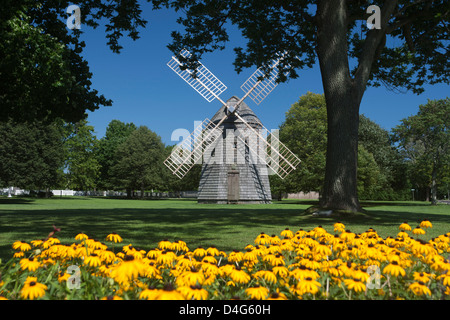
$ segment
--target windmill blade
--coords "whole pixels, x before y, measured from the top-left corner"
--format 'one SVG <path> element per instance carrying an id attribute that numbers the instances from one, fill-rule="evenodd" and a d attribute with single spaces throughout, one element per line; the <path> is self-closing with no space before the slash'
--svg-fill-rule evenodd
<path id="1" fill-rule="evenodd" d="M 270 73 L 268 77 L 265 74 L 262 67 L 258 68 L 241 86 L 241 88 L 245 93 L 245 97 L 249 96 L 258 106 L 278 85 L 277 80 L 279 72 L 278 65 L 283 56 L 285 56 L 287 52 L 285 51 L 284 53 L 277 55 L 280 57 L 277 59 L 272 61 L 272 65 L 270 65 Z"/>
<path id="2" fill-rule="evenodd" d="M 196 70 L 196 75 L 194 78 L 194 71 L 188 69 L 182 70 L 181 68 L 182 64 L 177 58 L 173 56 L 171 60 L 167 64 L 170 68 L 186 82 L 195 90 L 205 99 L 209 102 L 213 101 L 216 98 L 223 92 L 228 88 L 209 70 L 201 63 Z M 185 49 L 181 51 L 180 55 L 186 58 L 191 56 L 190 52 Z"/>
<path id="3" fill-rule="evenodd" d="M 293 153 L 273 134 L 263 126 L 261 124 L 261 129 L 257 130 L 252 127 L 243 119 L 238 115 L 237 115 L 241 121 L 243 121 L 246 125 L 246 129 L 240 131 L 237 135 L 238 139 L 245 143 L 249 150 L 250 157 L 254 162 L 256 158 L 261 163 L 266 164 L 273 172 L 283 179 L 297 167 L 301 162 L 299 158 Z M 258 144 L 250 143 L 253 139 L 245 139 L 249 134 L 258 137 Z"/>
<path id="4" fill-rule="evenodd" d="M 164 162 L 164 163 L 174 175 L 181 179 L 186 175 L 195 164 L 200 163 L 204 152 L 207 147 L 218 139 L 222 134 L 222 129 L 208 119 L 205 119 L 194 131 L 179 144 L 175 146 L 170 155 Z"/>

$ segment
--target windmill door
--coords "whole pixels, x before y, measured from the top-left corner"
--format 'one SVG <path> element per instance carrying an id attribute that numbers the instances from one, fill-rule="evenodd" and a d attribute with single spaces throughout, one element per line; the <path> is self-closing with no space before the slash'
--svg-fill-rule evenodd
<path id="1" fill-rule="evenodd" d="M 237 170 L 230 170 L 228 173 L 228 190 L 227 197 L 228 203 L 238 203 L 239 199 L 240 190 L 239 181 L 239 171 Z"/>

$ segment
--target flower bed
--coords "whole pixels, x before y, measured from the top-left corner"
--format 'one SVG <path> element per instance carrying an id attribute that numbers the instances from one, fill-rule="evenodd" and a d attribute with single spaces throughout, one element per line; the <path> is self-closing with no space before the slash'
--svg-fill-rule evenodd
<path id="1" fill-rule="evenodd" d="M 425 220 L 414 230 L 406 223 L 399 225 L 399 234 L 382 239 L 372 227 L 359 235 L 350 231 L 341 223 L 335 223 L 333 233 L 328 232 L 320 226 L 308 231 L 284 229 L 279 235 L 258 234 L 253 244 L 227 254 L 214 247 L 190 249 L 185 242 L 162 240 L 155 249 L 147 251 L 128 245 L 119 245 L 123 238 L 113 233 L 105 237 L 110 246 L 79 233 L 72 244 L 63 244 L 55 237 L 29 242 L 17 241 L 12 246 L 16 251 L 12 259 L 0 265 L 0 299 L 164 299 L 168 300 L 185 299 L 205 300 L 254 299 L 440 299 L 450 297 L 450 262 L 446 258 L 450 249 L 450 233 L 441 235 L 427 242 L 420 239 L 426 228 L 432 227 L 431 222 Z"/>

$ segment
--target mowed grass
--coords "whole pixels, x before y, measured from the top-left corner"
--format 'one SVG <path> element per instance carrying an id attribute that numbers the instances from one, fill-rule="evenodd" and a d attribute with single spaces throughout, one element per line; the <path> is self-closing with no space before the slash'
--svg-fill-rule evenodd
<path id="1" fill-rule="evenodd" d="M 108 233 L 115 232 L 122 236 L 124 241 L 116 247 L 131 244 L 136 247 L 148 250 L 156 247 L 159 241 L 166 239 L 172 241 L 181 239 L 193 250 L 199 246 L 208 247 L 213 245 L 223 251 L 242 250 L 247 244 L 252 243 L 257 235 L 262 232 L 279 235 L 283 229 L 289 228 L 295 232 L 297 229 L 309 230 L 321 224 L 328 232 L 333 232 L 333 224 L 337 219 L 343 222 L 350 231 L 358 233 L 373 227 L 381 237 L 394 236 L 399 232 L 398 226 L 406 220 L 414 229 L 422 219 L 429 219 L 433 224 L 433 228 L 427 230 L 427 234 L 421 237 L 424 241 L 450 231 L 450 205 L 431 206 L 424 202 L 366 202 L 362 204 L 368 213 L 348 218 L 314 217 L 303 211 L 317 202 L 313 201 L 285 200 L 267 205 L 212 205 L 198 204 L 195 200 L 179 199 L 157 200 L 137 200 L 81 197 L 70 197 L 46 199 L 14 198 L 0 197 L 0 258 L 9 260 L 13 253 L 11 246 L 13 242 L 20 240 L 28 241 L 46 238 L 55 225 L 62 230 L 55 235 L 66 245 L 75 242 L 74 237 L 82 231 L 92 238 L 103 241 Z"/>

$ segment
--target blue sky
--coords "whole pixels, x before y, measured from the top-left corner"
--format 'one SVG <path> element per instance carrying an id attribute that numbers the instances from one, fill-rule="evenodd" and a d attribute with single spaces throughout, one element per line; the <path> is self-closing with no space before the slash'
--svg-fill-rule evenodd
<path id="1" fill-rule="evenodd" d="M 194 128 L 194 121 L 202 121 L 206 118 L 211 118 L 222 105 L 216 100 L 209 103 L 180 78 L 166 65 L 172 54 L 166 47 L 171 41 L 170 32 L 179 28 L 174 12 L 168 11 L 153 11 L 145 4 L 143 15 L 148 22 L 147 27 L 141 30 L 140 39 L 133 41 L 125 37 L 120 42 L 124 47 L 120 54 L 115 54 L 107 47 L 104 28 L 100 27 L 95 30 L 82 25 L 83 39 L 87 44 L 83 54 L 88 63 L 93 74 L 92 87 L 113 101 L 112 107 L 103 107 L 89 114 L 88 121 L 94 128 L 98 138 L 103 137 L 108 123 L 114 119 L 133 123 L 138 126 L 145 125 L 160 136 L 165 144 L 174 144 L 179 141 L 171 141 L 172 132 L 177 129 L 187 129 L 190 133 Z M 428 99 L 442 99 L 448 96 L 449 86 L 444 84 L 425 87 L 425 92 L 419 96 L 409 92 L 405 94 L 391 92 L 384 87 L 367 89 L 360 107 L 360 112 L 379 124 L 388 131 L 400 123 L 401 119 L 417 113 L 419 105 L 426 103 Z M 258 106 L 249 99 L 245 101 L 269 130 L 278 128 L 290 107 L 306 92 L 323 93 L 320 71 L 317 64 L 313 69 L 300 70 L 298 79 L 281 84 Z M 201 62 L 229 88 L 219 96 L 225 101 L 233 95 L 240 97 L 244 94 L 239 86 L 254 72 L 254 68 L 246 69 L 240 74 L 236 73 L 232 64 L 235 58 L 233 48 L 237 46 L 244 46 L 244 42 L 237 32 L 233 32 L 225 50 L 205 55 Z"/>

